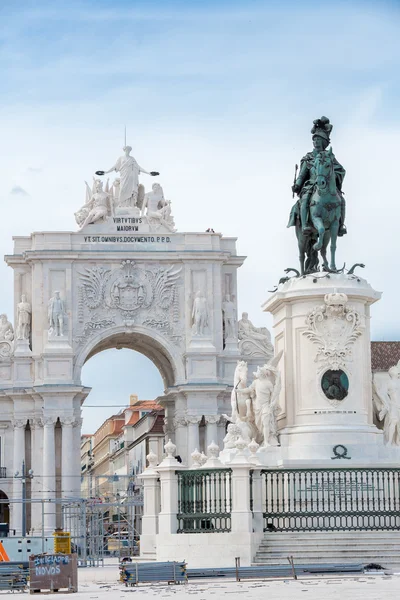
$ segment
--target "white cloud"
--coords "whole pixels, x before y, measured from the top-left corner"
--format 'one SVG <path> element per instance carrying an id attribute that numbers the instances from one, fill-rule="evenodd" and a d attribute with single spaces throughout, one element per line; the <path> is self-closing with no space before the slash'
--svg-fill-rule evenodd
<path id="1" fill-rule="evenodd" d="M 10 193 L 10 195 L 15 196 L 25 197 L 29 197 L 29 194 L 25 189 L 18 185 L 14 185 L 11 190 Z"/>

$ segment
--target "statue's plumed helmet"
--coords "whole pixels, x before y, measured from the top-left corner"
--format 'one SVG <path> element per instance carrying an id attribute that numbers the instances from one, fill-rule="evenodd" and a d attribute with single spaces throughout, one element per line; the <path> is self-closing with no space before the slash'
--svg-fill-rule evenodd
<path id="1" fill-rule="evenodd" d="M 330 143 L 330 134 L 332 130 L 333 126 L 332 125 L 327 117 L 322 116 L 321 118 L 313 121 L 313 126 L 311 132 L 313 136 L 318 136 Z"/>

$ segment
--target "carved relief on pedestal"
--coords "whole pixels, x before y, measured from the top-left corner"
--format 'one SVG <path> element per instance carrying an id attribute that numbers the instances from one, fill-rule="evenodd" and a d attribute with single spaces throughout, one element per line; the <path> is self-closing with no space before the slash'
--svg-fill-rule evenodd
<path id="1" fill-rule="evenodd" d="M 178 284 L 182 267 L 174 265 L 163 267 L 157 265 L 144 268 L 132 260 L 123 260 L 119 269 L 111 269 L 97 266 L 85 269 L 79 273 L 80 279 L 78 317 L 78 322 L 82 324 L 81 331 L 76 336 L 78 343 L 82 343 L 97 330 L 117 325 L 125 325 L 128 329 L 136 325 L 140 325 L 154 329 L 168 337 L 175 343 L 180 343 L 184 335 L 180 323 L 179 295 Z"/>
<path id="2" fill-rule="evenodd" d="M 307 329 L 302 333 L 318 347 L 315 361 L 319 363 L 318 372 L 329 367 L 333 370 L 338 370 L 346 367 L 348 362 L 352 361 L 352 348 L 356 340 L 362 333 L 361 319 L 359 313 L 353 308 L 347 305 L 348 299 L 346 295 L 335 291 L 334 293 L 326 294 L 324 298 L 325 304 L 315 307 L 306 318 Z"/>
<path id="3" fill-rule="evenodd" d="M 362 333 L 361 315 L 352 307 L 347 305 L 348 299 L 345 293 L 339 293 L 333 292 L 324 296 L 324 305 L 317 306 L 309 313 L 306 320 L 307 328 L 303 333 L 307 338 L 317 346 L 315 361 L 318 363 L 317 372 L 321 374 L 319 380 L 319 389 L 331 405 L 336 407 L 347 397 L 349 389 L 349 364 L 352 360 L 352 349 L 355 342 Z"/>

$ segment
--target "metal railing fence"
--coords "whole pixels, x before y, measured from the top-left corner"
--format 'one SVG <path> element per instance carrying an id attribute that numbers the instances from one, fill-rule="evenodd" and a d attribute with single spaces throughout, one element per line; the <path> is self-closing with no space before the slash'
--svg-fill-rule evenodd
<path id="1" fill-rule="evenodd" d="M 299 469 L 261 470 L 264 481 L 264 531 L 355 530 L 400 530 L 400 469 L 394 468 L 355 468 L 353 469 Z"/>
<path id="2" fill-rule="evenodd" d="M 232 490 L 231 469 L 213 469 L 209 470 L 177 471 L 178 483 L 178 528 L 177 533 L 206 533 L 227 532 L 231 531 Z"/>

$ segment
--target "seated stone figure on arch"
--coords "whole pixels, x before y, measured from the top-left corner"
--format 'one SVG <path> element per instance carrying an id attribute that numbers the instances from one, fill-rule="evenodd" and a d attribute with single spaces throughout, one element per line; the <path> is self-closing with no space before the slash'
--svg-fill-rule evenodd
<path id="1" fill-rule="evenodd" d="M 106 190 L 103 190 L 103 182 L 99 179 L 94 178 L 92 188 L 91 190 L 86 181 L 86 202 L 80 210 L 75 213 L 75 218 L 80 230 L 84 228 L 87 225 L 105 221 L 108 217 L 113 215 L 114 209 L 112 198 L 112 194 L 109 189 L 109 183 L 107 179 Z"/>

